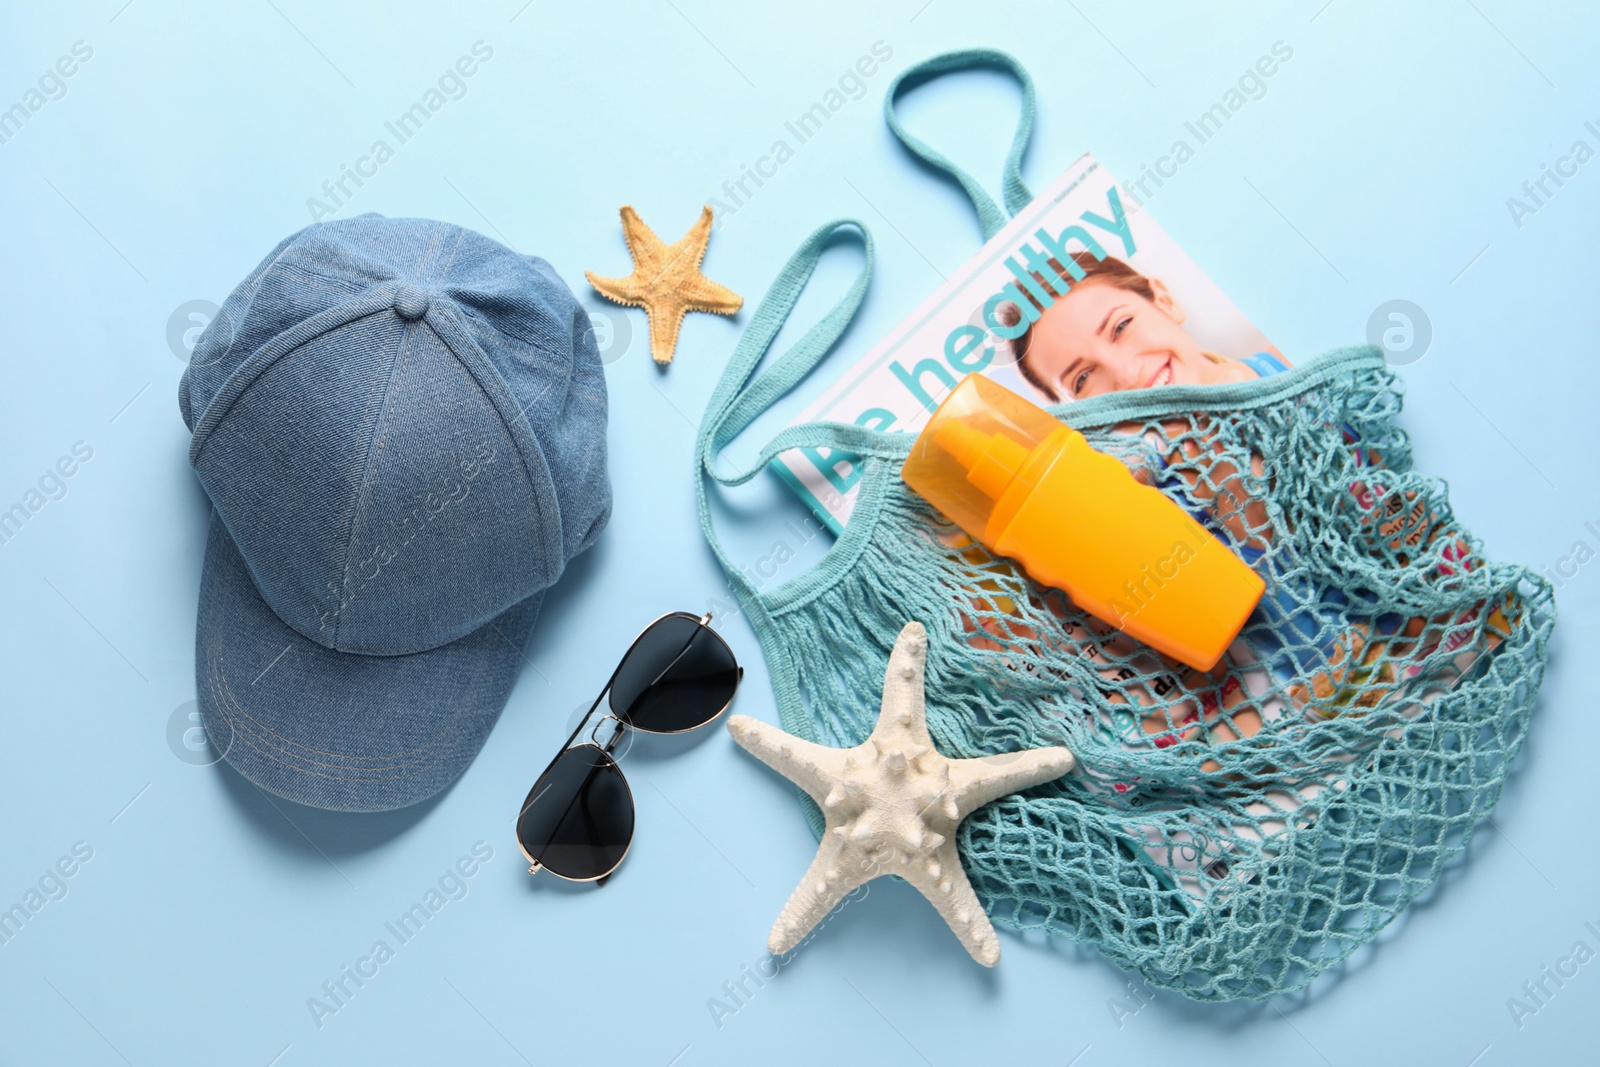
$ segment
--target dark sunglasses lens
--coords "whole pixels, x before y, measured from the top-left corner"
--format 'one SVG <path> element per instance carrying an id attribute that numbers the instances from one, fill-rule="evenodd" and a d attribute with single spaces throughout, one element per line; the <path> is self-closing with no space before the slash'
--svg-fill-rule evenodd
<path id="1" fill-rule="evenodd" d="M 630 790 L 617 764 L 597 746 L 587 744 L 564 750 L 531 791 L 517 822 L 518 839 L 526 852 L 553 873 L 574 880 L 593 880 L 614 870 L 625 855 L 634 830 L 634 808 Z"/>
<path id="2" fill-rule="evenodd" d="M 616 716 L 643 731 L 674 732 L 701 726 L 716 717 L 732 698 L 738 679 L 738 667 L 731 650 L 719 635 L 692 617 L 674 614 L 656 622 L 639 638 L 620 666 L 609 697 Z"/>

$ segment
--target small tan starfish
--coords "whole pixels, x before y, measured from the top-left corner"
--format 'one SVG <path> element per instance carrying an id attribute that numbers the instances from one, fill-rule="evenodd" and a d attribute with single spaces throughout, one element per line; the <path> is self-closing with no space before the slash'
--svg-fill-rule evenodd
<path id="1" fill-rule="evenodd" d="M 948 759 L 935 750 L 926 726 L 924 676 L 928 640 L 923 625 L 911 621 L 899 634 L 886 671 L 880 716 L 870 737 L 857 748 L 842 750 L 814 744 L 743 715 L 730 717 L 727 726 L 738 744 L 803 789 L 821 806 L 827 823 L 815 860 L 782 910 L 769 935 L 768 950 L 777 955 L 790 950 L 854 888 L 881 875 L 898 874 L 922 893 L 943 917 L 975 960 L 992 968 L 1001 957 L 996 933 L 964 872 L 954 840 L 959 823 L 973 810 L 1021 789 L 1057 778 L 1074 768 L 1074 755 L 1064 747 L 1033 749 L 972 759 Z"/>
<path id="2" fill-rule="evenodd" d="M 706 277 L 699 271 L 710 237 L 713 215 L 710 206 L 705 206 L 698 221 L 682 239 L 667 247 L 629 205 L 620 209 L 625 240 L 634 264 L 634 272 L 624 279 L 607 278 L 586 270 L 586 277 L 595 289 L 616 303 L 644 308 L 649 320 L 652 357 L 659 365 L 672 361 L 682 319 L 692 309 L 730 316 L 742 307 L 743 298 Z"/>

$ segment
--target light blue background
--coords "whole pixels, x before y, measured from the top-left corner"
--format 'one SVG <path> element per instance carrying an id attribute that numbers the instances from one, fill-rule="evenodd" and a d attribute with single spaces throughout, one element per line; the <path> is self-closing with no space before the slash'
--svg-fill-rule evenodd
<path id="1" fill-rule="evenodd" d="M 637 744 L 623 761 L 639 802 L 638 839 L 619 876 L 599 892 L 527 879 L 510 834 L 516 803 L 640 624 L 666 609 L 700 609 L 725 590 L 692 513 L 692 430 L 745 320 L 691 316 L 670 370 L 650 364 L 642 314 L 628 312 L 634 342 L 609 368 L 615 514 L 606 535 L 550 596 L 505 715 L 469 773 L 435 804 L 385 817 L 337 816 L 269 800 L 229 771 L 179 760 L 165 734 L 175 709 L 193 699 L 193 628 L 207 504 L 187 465 L 168 316 L 189 299 L 219 301 L 280 238 L 310 221 L 306 203 L 480 38 L 495 56 L 342 210 L 443 217 L 548 258 L 586 299 L 582 270 L 628 272 L 615 210 L 628 202 L 669 242 L 879 39 L 894 59 L 716 233 L 704 269 L 754 303 L 804 232 L 841 214 L 863 218 L 879 239 L 879 274 L 830 371 L 856 358 L 978 246 L 977 227 L 958 190 L 915 166 L 884 129 L 878 106 L 892 72 L 938 50 L 983 43 L 1013 51 L 1037 77 L 1041 119 L 1024 171 L 1037 188 L 1086 150 L 1131 179 L 1279 39 L 1294 56 L 1150 203 L 1156 217 L 1295 361 L 1362 338 L 1372 309 L 1393 297 L 1416 301 L 1433 322 L 1432 350 L 1404 371 L 1418 466 L 1449 478 L 1454 504 L 1494 557 L 1552 567 L 1600 520 L 1593 475 L 1600 161 L 1591 162 L 1519 229 L 1505 202 L 1600 120 L 1599 17 L 1579 2 L 1295 0 L 1228 14 L 1194 5 L 895 3 L 734 4 L 697 0 L 627 4 L 336 5 L 295 0 L 215 5 L 102 0 L 79 5 L 9 5 L 0 20 L 0 106 L 9 106 L 78 39 L 95 55 L 0 153 L 5 381 L 0 393 L 0 506 L 10 506 L 78 439 L 95 455 L 1 552 L 0 725 L 0 905 L 10 905 L 79 840 L 94 856 L 0 953 L 0 1062 L 20 1064 L 608 1063 L 1483 1064 L 1593 1061 L 1600 962 L 1589 964 L 1518 1030 L 1505 1002 L 1599 921 L 1593 670 L 1600 564 L 1562 586 L 1556 646 L 1528 744 L 1494 817 L 1440 889 L 1310 997 L 1211 1009 L 1163 995 L 1119 1026 L 1107 1004 L 1126 979 L 1089 950 L 1005 933 L 999 969 L 979 969 L 908 886 L 879 881 L 719 1028 L 706 1002 L 764 957 L 764 935 L 813 851 L 791 789 L 714 730 L 690 743 Z M 1015 114 L 1015 87 L 980 73 L 931 86 L 905 103 L 907 123 L 984 177 L 996 177 Z M 494 860 L 320 1030 L 305 1005 L 481 838 Z M 798 509 L 769 477 L 723 514 L 735 558 L 757 561 Z M 773 720 L 770 686 L 747 622 L 719 623 L 750 669 L 738 710 Z M 860 261 L 849 246 L 831 255 L 800 316 L 831 303 Z M 765 426 L 816 394 L 821 374 Z M 761 426 L 733 449 L 752 455 Z"/>

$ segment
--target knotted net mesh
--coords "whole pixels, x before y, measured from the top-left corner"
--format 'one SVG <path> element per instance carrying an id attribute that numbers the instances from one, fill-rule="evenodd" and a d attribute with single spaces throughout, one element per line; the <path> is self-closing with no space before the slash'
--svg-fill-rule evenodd
<path id="1" fill-rule="evenodd" d="M 844 747 L 861 743 L 875 723 L 884 662 L 904 621 L 921 620 L 928 629 L 927 703 L 930 734 L 946 756 L 969 757 L 1065 743 L 1080 761 L 1074 773 L 991 804 L 965 819 L 958 842 L 970 879 L 995 921 L 1084 941 L 1153 984 L 1205 1001 L 1263 997 L 1296 990 L 1350 955 L 1434 882 L 1492 808 L 1526 732 L 1555 616 L 1550 586 L 1525 567 L 1492 562 L 1451 512 L 1444 483 L 1413 471 L 1408 436 L 1392 422 L 1401 405 L 1399 385 L 1379 360 L 1366 360 L 1291 393 L 1233 410 L 1173 411 L 1079 430 L 1190 512 L 1264 577 L 1267 592 L 1235 642 L 1212 672 L 1196 672 L 1125 637 L 966 538 L 900 482 L 893 460 L 866 458 L 867 476 L 884 478 L 880 504 L 851 520 L 875 525 L 837 580 L 772 611 L 817 741 Z"/>

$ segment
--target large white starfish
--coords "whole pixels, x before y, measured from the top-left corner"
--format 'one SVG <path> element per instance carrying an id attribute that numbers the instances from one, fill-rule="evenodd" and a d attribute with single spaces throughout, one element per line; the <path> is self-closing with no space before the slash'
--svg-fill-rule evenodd
<path id="1" fill-rule="evenodd" d="M 901 630 L 888 662 L 879 718 L 869 739 L 853 749 L 833 749 L 798 738 L 741 714 L 728 719 L 729 732 L 741 746 L 804 790 L 822 807 L 827 825 L 815 859 L 769 932 L 768 949 L 776 955 L 792 949 L 852 889 L 883 874 L 900 875 L 929 899 L 976 961 L 992 968 L 1001 957 L 998 939 L 963 870 L 954 840 L 958 823 L 972 811 L 1006 794 L 1059 777 L 1074 767 L 1073 753 L 1061 746 L 972 759 L 947 759 L 935 750 L 926 726 L 924 680 L 928 639 L 921 623 L 911 621 Z"/>

